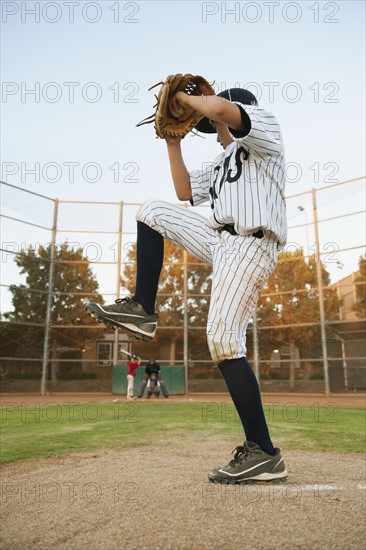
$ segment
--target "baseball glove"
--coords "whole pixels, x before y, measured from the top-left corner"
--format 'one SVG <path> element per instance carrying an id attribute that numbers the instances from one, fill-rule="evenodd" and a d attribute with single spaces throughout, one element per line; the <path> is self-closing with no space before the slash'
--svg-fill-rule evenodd
<path id="1" fill-rule="evenodd" d="M 139 122 L 137 126 L 154 122 L 155 131 L 158 138 L 164 138 L 167 136 L 178 136 L 182 138 L 192 130 L 204 116 L 195 110 L 184 122 L 177 119 L 184 114 L 184 108 L 180 111 L 173 109 L 172 111 L 171 101 L 174 95 L 179 91 L 183 91 L 189 95 L 193 95 L 197 96 L 204 95 L 216 95 L 212 86 L 206 79 L 201 76 L 189 74 L 177 74 L 170 75 L 163 81 L 156 84 L 149 89 L 149 91 L 159 85 L 162 86 L 157 96 L 155 95 L 157 102 L 154 106 L 155 112 L 150 116 Z"/>

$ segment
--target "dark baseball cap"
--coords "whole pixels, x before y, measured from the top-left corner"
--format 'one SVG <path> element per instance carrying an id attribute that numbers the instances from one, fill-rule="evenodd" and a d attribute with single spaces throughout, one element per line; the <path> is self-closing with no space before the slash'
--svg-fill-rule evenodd
<path id="1" fill-rule="evenodd" d="M 232 89 L 225 90 L 217 94 L 218 97 L 222 97 L 230 101 L 235 102 L 239 102 L 246 105 L 253 105 L 257 106 L 258 104 L 257 100 L 253 93 L 248 90 L 240 88 L 230 88 Z M 206 133 L 216 133 L 216 131 L 210 123 L 208 118 L 204 117 L 195 127 L 199 132 Z"/>

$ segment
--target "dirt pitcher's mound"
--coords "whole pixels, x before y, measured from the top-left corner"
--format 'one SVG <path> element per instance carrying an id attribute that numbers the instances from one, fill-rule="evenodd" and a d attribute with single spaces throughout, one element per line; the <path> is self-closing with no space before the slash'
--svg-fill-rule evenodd
<path id="1" fill-rule="evenodd" d="M 233 443 L 229 439 L 209 438 L 191 434 L 182 441 L 176 440 L 151 447 L 114 450 L 23 462 L 5 466 L 1 468 L 2 510 L 1 549 L 109 550 L 120 549 L 182 550 L 215 549 L 232 550 L 245 547 L 256 550 L 333 549 L 362 550 L 365 546 L 365 461 L 361 455 L 347 453 L 285 452 L 284 456 L 289 473 L 289 483 L 280 485 L 224 486 L 208 483 L 206 474 L 208 470 L 229 458 L 224 451 Z"/>

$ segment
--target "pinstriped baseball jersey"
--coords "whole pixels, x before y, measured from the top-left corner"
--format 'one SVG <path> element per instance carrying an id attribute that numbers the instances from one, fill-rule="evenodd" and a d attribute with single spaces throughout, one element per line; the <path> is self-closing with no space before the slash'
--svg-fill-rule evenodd
<path id="1" fill-rule="evenodd" d="M 145 201 L 137 213 L 137 220 L 143 222 L 169 240 L 187 251 L 201 261 L 208 263 L 212 266 L 212 281 L 210 305 L 207 322 L 207 339 L 212 359 L 217 362 L 228 359 L 246 356 L 246 330 L 252 316 L 258 298 L 268 278 L 276 265 L 278 254 L 276 238 L 270 234 L 261 239 L 251 236 L 232 235 L 228 232 L 214 229 L 207 218 L 198 213 L 196 208 L 187 208 L 155 200 Z"/>
<path id="2" fill-rule="evenodd" d="M 233 225 L 237 233 L 243 235 L 251 234 L 260 229 L 270 231 L 277 237 L 280 250 L 286 243 L 287 233 L 285 191 L 285 166 L 284 149 L 280 128 L 276 118 L 271 113 L 259 107 L 246 105 L 235 102 L 244 113 L 250 117 L 251 129 L 247 135 L 241 135 L 237 131 L 233 142 L 204 170 L 194 170 L 190 174 L 192 193 L 192 204 L 197 205 L 210 200 L 212 212 L 209 220 L 213 228 L 219 228 L 226 224 Z"/>

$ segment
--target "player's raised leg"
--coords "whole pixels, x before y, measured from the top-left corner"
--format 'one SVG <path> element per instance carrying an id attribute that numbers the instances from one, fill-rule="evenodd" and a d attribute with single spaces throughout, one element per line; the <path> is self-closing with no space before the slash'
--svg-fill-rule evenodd
<path id="1" fill-rule="evenodd" d="M 137 271 L 136 290 L 134 298 L 127 297 L 116 300 L 114 304 L 108 305 L 101 305 L 90 301 L 85 307 L 86 311 L 100 322 L 111 328 L 119 327 L 132 334 L 137 338 L 149 341 L 154 337 L 157 328 L 158 316 L 155 310 L 155 302 L 159 278 L 163 262 L 164 246 L 163 236 L 143 223 L 138 220 L 137 225 Z"/>
<path id="2" fill-rule="evenodd" d="M 86 303 L 85 310 L 98 321 L 111 328 L 119 327 L 131 333 L 137 338 L 149 341 L 153 338 L 156 332 L 158 320 L 158 315 L 155 311 L 155 305 L 159 279 L 163 263 L 164 249 L 164 237 L 189 251 L 194 256 L 209 263 L 212 261 L 210 244 L 207 240 L 209 235 L 215 233 L 208 226 L 206 218 L 183 207 L 177 206 L 161 201 L 151 201 L 144 203 L 137 213 L 137 272 L 135 292 L 133 298 L 127 297 L 116 300 L 114 304 L 108 305 L 103 305 L 92 302 Z"/>

